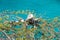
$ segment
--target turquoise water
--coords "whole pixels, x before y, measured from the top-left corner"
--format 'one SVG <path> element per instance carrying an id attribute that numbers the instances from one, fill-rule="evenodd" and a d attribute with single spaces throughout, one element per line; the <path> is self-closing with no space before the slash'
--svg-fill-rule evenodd
<path id="1" fill-rule="evenodd" d="M 44 14 L 45 13 L 47 14 L 43 16 L 47 16 L 51 18 L 56 16 L 60 16 L 60 1 L 58 0 L 0 0 L 0 10 L 7 10 L 5 9 L 10 10 L 24 10 L 29 9 L 30 10 L 34 10 L 39 13 Z"/>
<path id="2" fill-rule="evenodd" d="M 58 0 L 0 0 L 0 11 L 7 10 L 35 10 L 36 14 L 42 13 L 40 14 L 44 16 L 43 17 L 53 18 L 57 16 L 60 16 L 60 1 Z M 39 32 L 36 36 L 35 34 L 35 37 L 39 37 L 39 34 L 41 37 L 41 34 Z M 57 32 L 59 32 L 58 28 L 53 29 Z M 17 15 L 20 16 L 24 18 L 26 18 L 26 16 Z M 11 18 L 10 20 L 12 20 Z M 15 17 L 15 16 L 14 15 L 14 17 Z M 15 20 L 16 20 L 16 19 L 15 18 Z"/>

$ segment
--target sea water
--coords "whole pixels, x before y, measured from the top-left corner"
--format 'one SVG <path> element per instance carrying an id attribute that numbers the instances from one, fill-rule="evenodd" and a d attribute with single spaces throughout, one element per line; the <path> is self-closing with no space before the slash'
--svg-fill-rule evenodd
<path id="1" fill-rule="evenodd" d="M 60 1 L 58 0 L 0 0 L 0 12 L 7 10 L 12 11 L 25 10 L 30 10 L 30 11 L 34 10 L 35 12 L 35 16 L 40 18 L 49 19 L 49 18 L 53 20 L 53 18 L 58 17 L 60 16 Z M 9 21 L 14 20 L 16 21 L 17 19 L 16 20 L 16 15 L 14 14 L 3 14 L 5 15 L 9 15 L 10 17 L 9 16 Z M 27 17 L 28 16 L 24 14 L 24 15 L 17 14 L 17 16 L 19 16 L 23 18 L 25 20 Z M 58 30 L 58 27 L 54 29 L 56 31 L 54 32 L 60 32 L 60 31 L 59 31 L 60 29 Z M 39 33 L 35 36 L 39 37 L 41 35 Z M 12 19 L 12 17 L 13 17 L 13 18 Z"/>

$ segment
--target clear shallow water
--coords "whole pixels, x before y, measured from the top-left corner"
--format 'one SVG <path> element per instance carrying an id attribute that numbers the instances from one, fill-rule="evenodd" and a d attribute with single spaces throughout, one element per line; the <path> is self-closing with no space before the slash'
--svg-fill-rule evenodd
<path id="1" fill-rule="evenodd" d="M 39 13 L 43 13 L 42 14 L 46 13 L 46 16 L 51 17 L 51 18 L 56 16 L 60 16 L 60 1 L 58 0 L 0 0 L 0 10 L 7 10 L 5 9 L 10 10 L 26 10 L 24 9 L 34 10 Z"/>
<path id="2" fill-rule="evenodd" d="M 35 10 L 35 11 L 38 16 L 41 12 L 41 15 L 44 15 L 41 17 L 45 17 L 44 16 L 49 18 L 53 18 L 57 16 L 60 16 L 60 2 L 59 4 L 60 1 L 58 0 L 32 0 L 34 1 L 30 0 L 0 0 L 0 11 L 7 10 L 12 10 L 10 11 L 15 10 Z M 39 37 L 40 33 L 39 32 L 36 36 L 35 34 L 35 37 Z M 55 31 L 58 32 L 59 31 L 58 28 L 55 28 Z M 24 17 L 25 16 L 17 15 L 20 16 L 23 18 L 26 18 L 26 16 Z M 11 20 L 12 20 L 11 16 L 10 19 Z M 13 16 L 15 17 L 15 15 Z M 15 20 L 16 20 L 17 19 L 15 19 Z"/>

